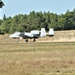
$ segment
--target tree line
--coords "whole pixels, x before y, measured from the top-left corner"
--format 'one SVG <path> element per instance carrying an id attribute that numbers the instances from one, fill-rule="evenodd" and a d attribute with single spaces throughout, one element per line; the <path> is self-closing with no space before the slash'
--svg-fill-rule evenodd
<path id="1" fill-rule="evenodd" d="M 42 27 L 46 29 L 47 32 L 49 29 L 50 28 L 54 28 L 54 30 L 74 30 L 75 28 L 75 9 L 72 10 L 74 11 L 71 11 L 67 10 L 65 14 L 61 14 L 59 15 L 55 13 L 52 13 L 48 11 L 49 12 L 41 12 L 43 11 L 37 12 L 33 11 L 28 14 L 20 14 L 13 16 L 15 17 L 9 17 L 11 16 L 7 17 L 6 16 L 4 13 L 3 19 L 0 19 L 0 32 L 8 33 L 12 33 L 16 31 L 18 31 L 22 32 L 27 31 L 27 32 L 33 30 L 37 30 L 35 29 L 40 30 Z"/>
<path id="2" fill-rule="evenodd" d="M 4 2 L 1 0 L 0 1 L 0 7 L 1 9 L 4 5 Z"/>

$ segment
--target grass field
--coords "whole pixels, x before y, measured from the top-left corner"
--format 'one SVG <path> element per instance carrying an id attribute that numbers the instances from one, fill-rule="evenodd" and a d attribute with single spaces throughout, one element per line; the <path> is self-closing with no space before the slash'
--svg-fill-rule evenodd
<path id="1" fill-rule="evenodd" d="M 32 42 L 32 40 L 27 43 L 24 42 L 24 40 L 20 40 L 19 43 L 14 42 L 17 40 L 9 39 L 9 35 L 8 34 L 6 35 L 0 36 L 0 75 L 75 75 L 75 38 L 74 40 L 75 36 L 75 31 L 61 31 L 61 34 L 58 30 L 56 33 L 55 31 L 55 36 L 50 38 L 51 37 L 39 38 L 36 42 Z M 68 42 L 65 42 L 66 41 Z"/>
<path id="2" fill-rule="evenodd" d="M 62 75 L 75 75 L 75 42 L 65 42 L 67 43 L 63 42 L 64 43 L 60 42 L 51 42 L 53 43 L 45 42 L 37 42 L 33 43 L 0 43 L 0 75 L 59 75 L 57 74 Z"/>

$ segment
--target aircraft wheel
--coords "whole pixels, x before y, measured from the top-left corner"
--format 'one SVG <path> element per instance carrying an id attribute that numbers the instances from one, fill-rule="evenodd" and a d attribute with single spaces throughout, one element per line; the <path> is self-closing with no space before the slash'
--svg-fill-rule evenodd
<path id="1" fill-rule="evenodd" d="M 33 41 L 34 42 L 37 40 L 34 38 Z"/>
<path id="2" fill-rule="evenodd" d="M 28 42 L 28 39 L 26 39 L 25 42 Z"/>

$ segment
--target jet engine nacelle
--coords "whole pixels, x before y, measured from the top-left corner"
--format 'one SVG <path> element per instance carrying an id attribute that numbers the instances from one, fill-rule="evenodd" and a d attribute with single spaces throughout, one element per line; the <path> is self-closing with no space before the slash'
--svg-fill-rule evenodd
<path id="1" fill-rule="evenodd" d="M 40 33 L 40 31 L 36 30 L 32 30 L 30 33 L 33 35 L 39 35 Z"/>

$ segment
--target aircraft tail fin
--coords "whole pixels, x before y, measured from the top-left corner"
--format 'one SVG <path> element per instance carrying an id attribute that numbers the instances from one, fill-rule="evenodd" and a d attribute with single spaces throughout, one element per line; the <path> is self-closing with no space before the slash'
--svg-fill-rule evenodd
<path id="1" fill-rule="evenodd" d="M 45 28 L 41 28 L 40 38 L 41 37 L 42 37 L 46 36 L 46 32 Z"/>
<path id="2" fill-rule="evenodd" d="M 54 30 L 55 29 L 51 28 L 49 30 L 49 36 L 54 36 Z"/>

